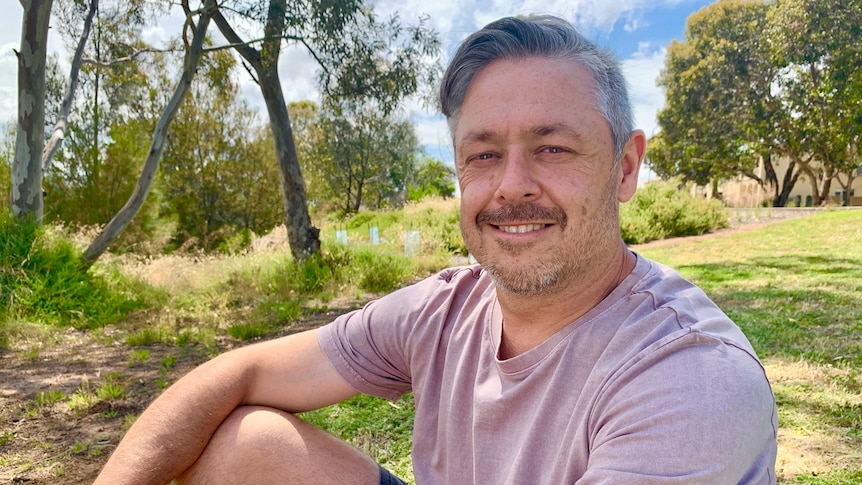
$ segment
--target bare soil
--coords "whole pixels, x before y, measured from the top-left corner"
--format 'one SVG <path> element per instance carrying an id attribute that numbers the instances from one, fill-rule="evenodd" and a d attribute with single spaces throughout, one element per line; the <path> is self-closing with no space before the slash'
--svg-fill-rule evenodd
<path id="1" fill-rule="evenodd" d="M 8 349 L 0 348 L 0 483 L 53 484 L 79 484 L 92 482 L 131 422 L 168 385 L 213 355 L 245 343 L 225 340 L 215 350 L 193 347 L 181 348 L 159 345 L 131 348 L 122 339 L 123 332 L 108 328 L 96 335 L 71 329 L 42 338 L 46 341 L 23 341 Z M 807 212 L 766 211 L 749 216 L 737 217 L 731 228 L 696 238 L 712 237 L 726 232 L 756 229 L 777 220 L 811 214 Z M 311 315 L 288 329 L 289 333 L 319 326 L 356 307 L 359 302 L 350 302 L 320 314 Z M 102 383 L 112 379 L 126 388 L 122 397 L 103 400 L 93 398 L 91 404 L 79 405 L 75 394 L 94 396 Z M 676 244 L 680 240 L 665 240 L 648 244 L 653 245 Z M 52 402 L 44 396 L 56 396 L 57 402 Z M 149 353 L 146 359 L 141 358 L 145 350 Z"/>

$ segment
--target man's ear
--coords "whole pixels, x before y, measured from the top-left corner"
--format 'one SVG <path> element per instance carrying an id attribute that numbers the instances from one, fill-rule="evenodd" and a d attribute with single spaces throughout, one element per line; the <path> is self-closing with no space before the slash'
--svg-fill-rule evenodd
<path id="1" fill-rule="evenodd" d="M 620 168 L 620 185 L 618 191 L 618 198 L 619 202 L 626 202 L 633 196 L 637 188 L 639 171 L 645 155 L 646 145 L 645 133 L 641 130 L 633 130 L 629 139 L 622 152 L 619 164 Z"/>

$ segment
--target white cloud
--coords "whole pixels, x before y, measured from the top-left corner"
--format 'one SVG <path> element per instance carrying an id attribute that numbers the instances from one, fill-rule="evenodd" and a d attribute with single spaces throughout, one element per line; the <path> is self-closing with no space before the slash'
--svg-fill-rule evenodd
<path id="1" fill-rule="evenodd" d="M 14 121 L 17 115 L 17 59 L 14 53 L 13 49 L 17 48 L 18 43 L 7 43 L 0 46 L 0 123 Z"/>
<path id="2" fill-rule="evenodd" d="M 623 60 L 623 69 L 630 88 L 630 98 L 632 102 L 636 127 L 642 129 L 649 138 L 657 130 L 656 115 L 664 103 L 664 93 L 656 84 L 656 80 L 664 64 L 666 48 L 656 49 L 642 42 L 637 52 L 627 59 Z"/>

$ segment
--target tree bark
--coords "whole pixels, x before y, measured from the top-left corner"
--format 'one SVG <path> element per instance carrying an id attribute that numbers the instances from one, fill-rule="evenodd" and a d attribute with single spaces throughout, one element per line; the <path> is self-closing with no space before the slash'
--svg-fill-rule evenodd
<path id="1" fill-rule="evenodd" d="M 259 73 L 261 90 L 267 109 L 274 141 L 277 162 L 281 175 L 281 184 L 284 201 L 287 234 L 292 256 L 296 259 L 303 259 L 320 250 L 319 229 L 312 226 L 307 207 L 306 192 L 293 137 L 292 129 L 277 70 L 277 62 L 264 66 L 265 72 Z"/>
<path id="2" fill-rule="evenodd" d="M 151 186 L 167 140 L 167 131 L 189 90 L 202 54 L 208 25 L 216 7 L 216 0 L 206 0 L 197 23 L 193 28 L 193 39 L 186 51 L 183 72 L 171 99 L 156 124 L 149 152 L 137 184 L 128 201 L 104 228 L 84 252 L 84 260 L 88 266 L 97 260 L 122 231 L 126 228 L 143 204 Z"/>
<path id="3" fill-rule="evenodd" d="M 42 178 L 41 155 L 44 145 L 44 133 L 46 82 L 47 38 L 53 0 L 22 0 L 23 12 L 20 51 L 16 52 L 18 61 L 18 112 L 16 141 L 11 176 L 11 209 L 14 216 L 19 218 L 30 217 L 41 222 L 43 214 Z"/>

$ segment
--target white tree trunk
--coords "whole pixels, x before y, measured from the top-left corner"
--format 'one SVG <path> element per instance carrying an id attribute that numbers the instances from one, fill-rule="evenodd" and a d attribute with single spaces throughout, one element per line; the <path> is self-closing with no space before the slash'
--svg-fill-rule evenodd
<path id="1" fill-rule="evenodd" d="M 93 19 L 98 8 L 98 0 L 91 0 L 89 8 L 73 59 L 70 71 L 70 81 L 56 122 L 54 126 L 50 137 L 42 152 L 41 163 L 43 172 L 48 170 L 55 154 L 62 145 L 68 124 L 68 120 L 77 87 L 84 49 L 88 40 Z"/>
<path id="2" fill-rule="evenodd" d="M 11 208 L 13 215 L 20 218 L 29 216 L 41 222 L 43 211 L 41 153 L 44 145 L 44 131 L 46 83 L 47 40 L 52 0 L 21 0 L 23 11 L 20 51 L 16 52 L 18 61 L 18 113 L 15 152 L 12 165 Z"/>

